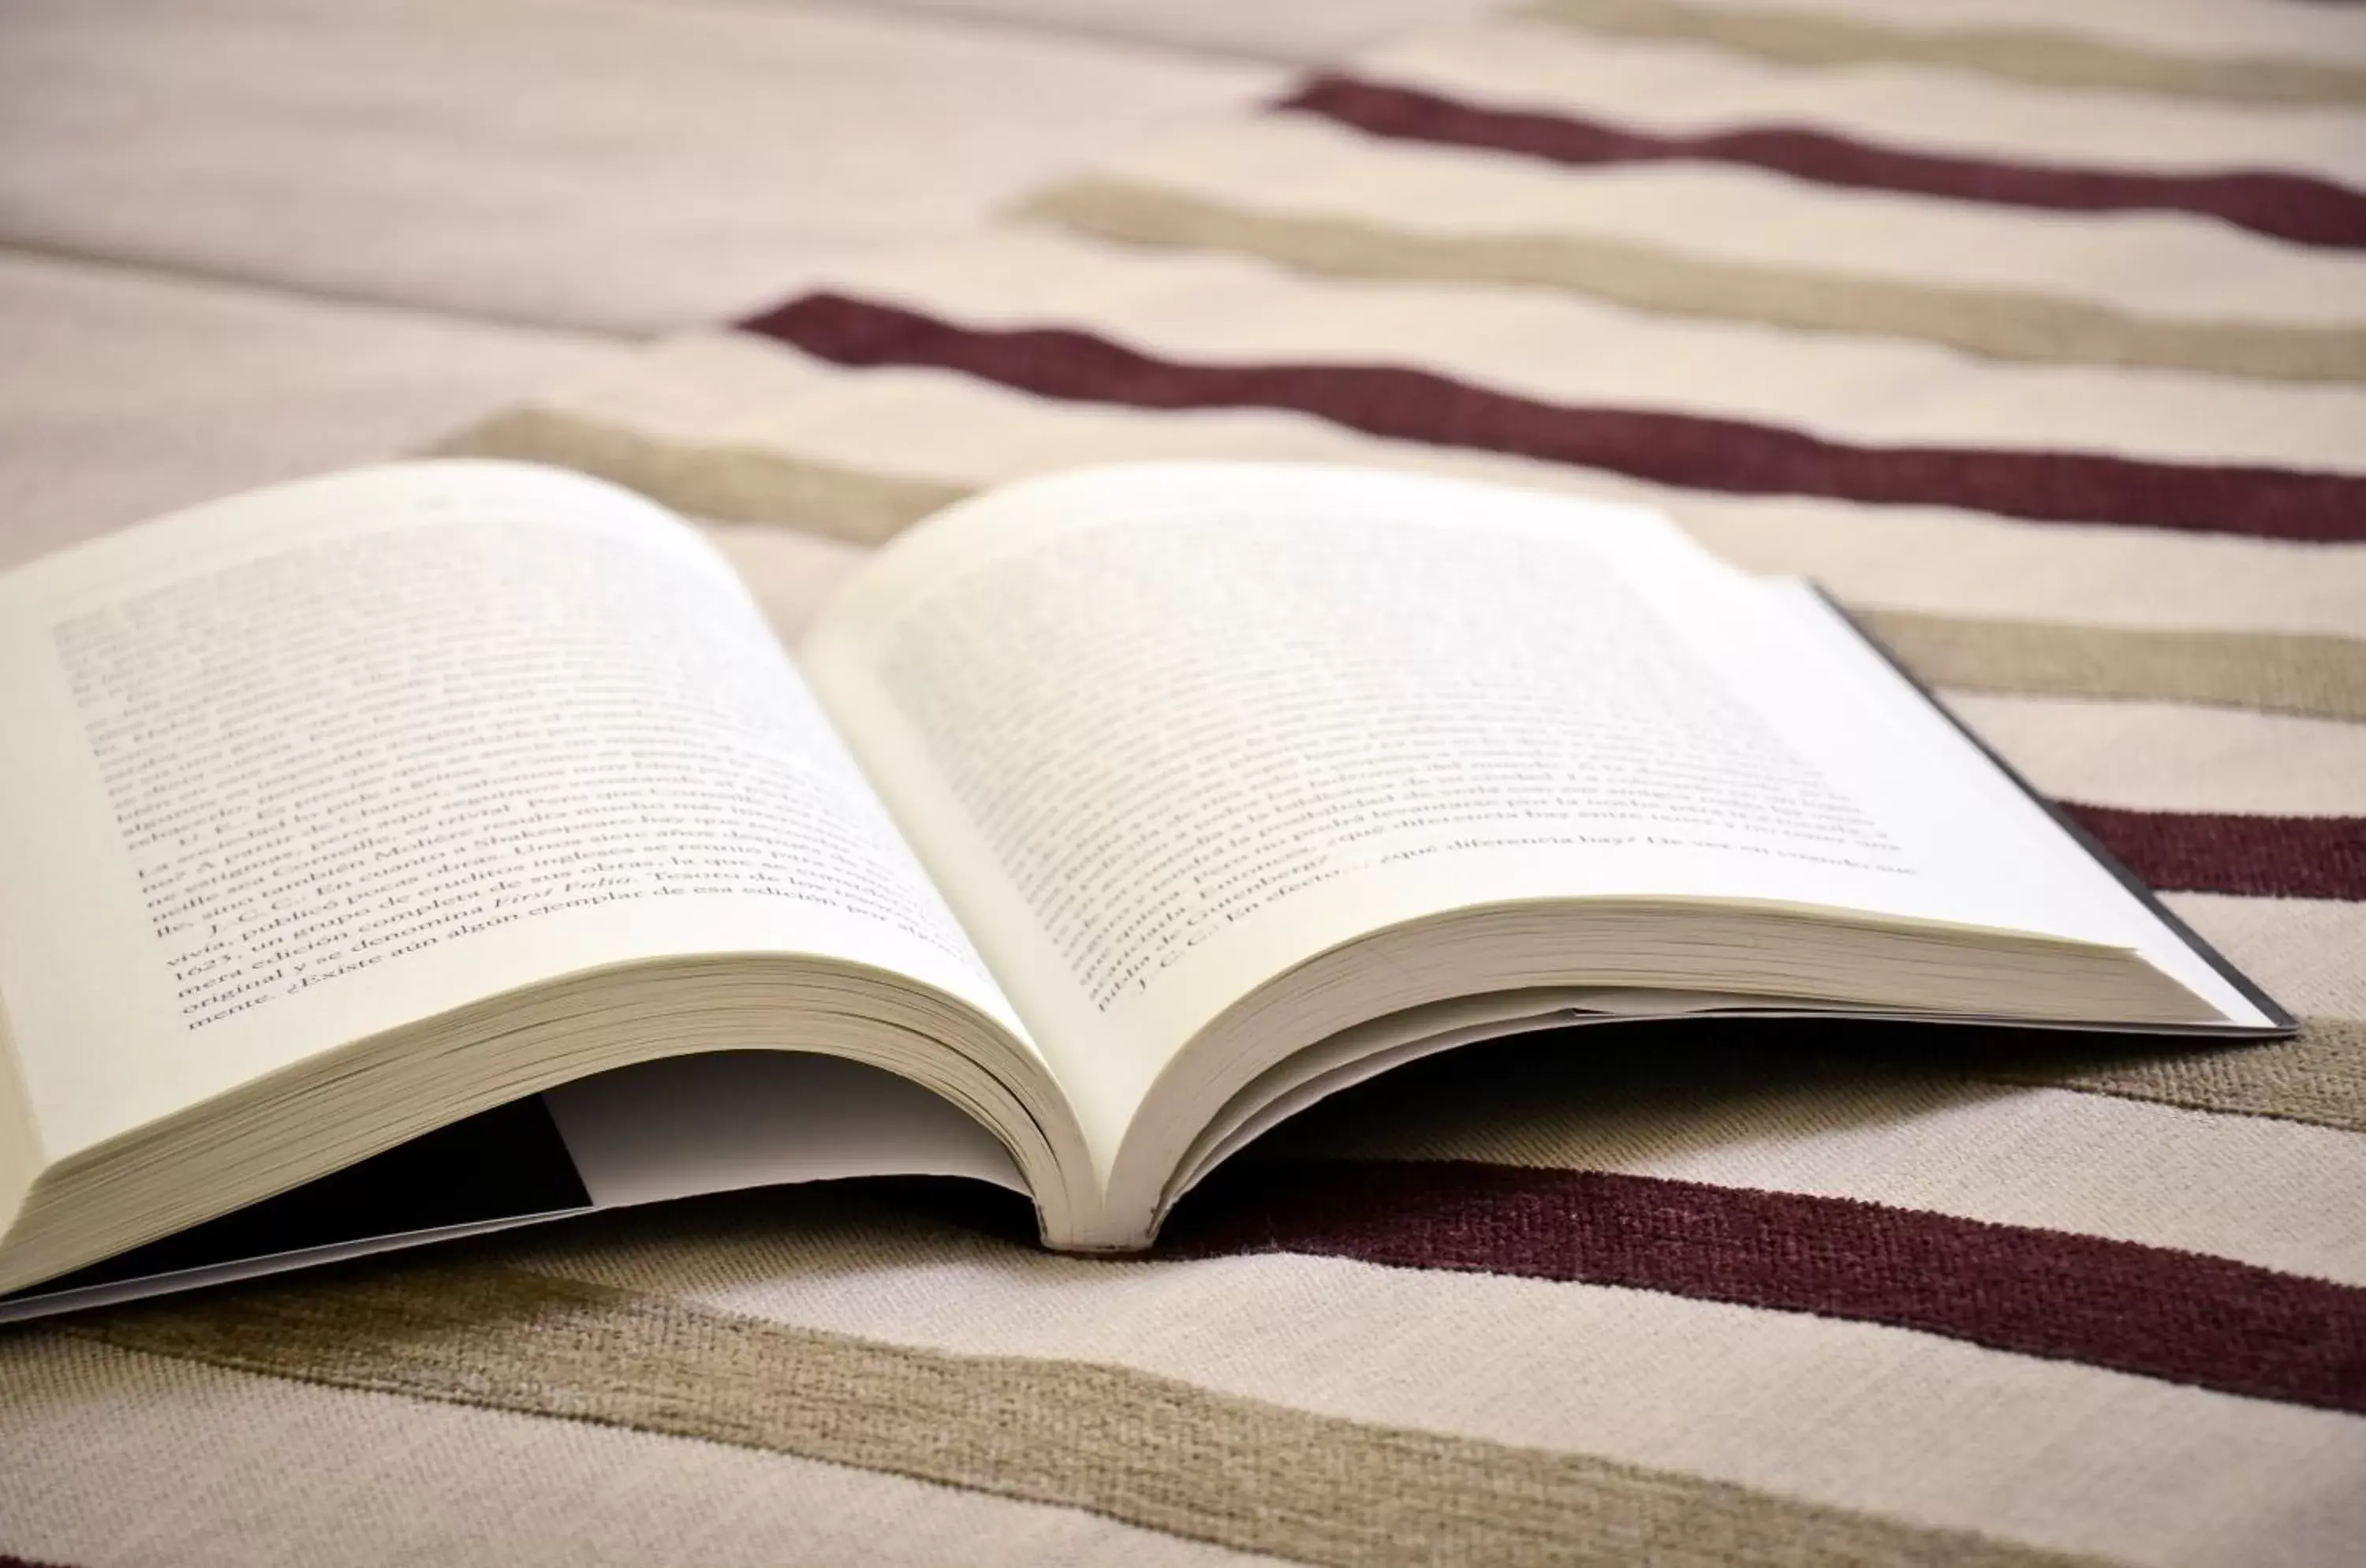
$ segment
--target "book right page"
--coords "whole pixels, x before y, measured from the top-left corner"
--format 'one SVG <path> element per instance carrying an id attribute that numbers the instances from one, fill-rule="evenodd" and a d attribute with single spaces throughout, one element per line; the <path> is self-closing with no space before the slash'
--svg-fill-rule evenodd
<path id="1" fill-rule="evenodd" d="M 2135 901 L 2087 875 L 2058 829 L 1962 741 L 1938 746 L 1764 585 L 1731 570 L 1650 513 L 1425 478 L 1318 468 L 1191 464 L 1095 470 L 1034 482 L 955 508 L 900 540 L 824 610 L 803 651 L 816 688 L 1000 978 L 1104 1149 L 1172 1054 L 1221 1011 L 1293 966 L 1356 938 L 1442 911 L 1527 901 L 1634 897 L 1843 910 L 1886 922 L 2002 930 L 2120 949 L 2138 945 Z"/>

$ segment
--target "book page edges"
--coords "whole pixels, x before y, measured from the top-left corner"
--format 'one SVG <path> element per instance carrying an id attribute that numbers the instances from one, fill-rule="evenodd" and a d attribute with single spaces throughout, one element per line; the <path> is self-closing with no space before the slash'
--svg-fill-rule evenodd
<path id="1" fill-rule="evenodd" d="M 2237 994 L 2259 1015 L 2252 1020 L 2228 1017 L 2226 1022 L 2263 1032 L 2263 1037 L 2288 1037 L 2299 1032 L 2298 1019 L 2160 901 L 2157 894 L 2078 822 L 2037 789 L 2000 754 L 1952 711 L 1848 610 L 1818 584 L 1802 580 L 1777 581 L 1828 615 L 1921 699 L 1924 705 L 1989 761 L 1998 773 L 2044 813 L 2083 854 L 2110 877 L 2158 923 Z"/>
<path id="2" fill-rule="evenodd" d="M 0 993 L 0 1247 L 13 1230 L 39 1177 L 47 1165 L 47 1156 L 17 1057 L 6 995 Z"/>

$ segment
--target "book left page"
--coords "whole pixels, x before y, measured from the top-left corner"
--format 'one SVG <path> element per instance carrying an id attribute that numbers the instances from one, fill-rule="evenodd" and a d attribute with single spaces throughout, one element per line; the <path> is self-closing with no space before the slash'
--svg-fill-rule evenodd
<path id="1" fill-rule="evenodd" d="M 37 1166 L 54 1164 L 332 1049 L 525 987 L 649 960 L 748 953 L 806 954 L 895 976 L 986 1017 L 1027 1052 L 1024 1031 L 726 563 L 687 525 L 627 493 L 576 475 L 491 462 L 402 464 L 283 486 L 101 539 L 0 578 L 0 1002 Z"/>

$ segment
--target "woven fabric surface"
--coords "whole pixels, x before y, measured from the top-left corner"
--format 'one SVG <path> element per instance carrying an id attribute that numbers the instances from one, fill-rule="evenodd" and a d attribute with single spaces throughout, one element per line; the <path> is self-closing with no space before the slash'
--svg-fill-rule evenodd
<path id="1" fill-rule="evenodd" d="M 2296 1041 L 2201 1053 L 1797 1027 L 1744 1038 L 1666 1028 L 1479 1049 L 1318 1108 L 1193 1199 L 1156 1256 L 1110 1263 L 1042 1253 L 1011 1207 L 931 1186 L 794 1190 L 692 1203 L 0 1336 L 0 1550 L 28 1561 L 1099 1562 L 2331 1564 L 2356 1561 L 2366 1517 L 2366 16 L 2295 1 L 1547 0 L 1406 38 L 1304 76 L 1269 102 L 1036 192 L 974 236 L 844 266 L 730 325 L 683 333 L 454 434 L 436 449 L 557 461 L 622 480 L 706 522 L 788 630 L 864 551 L 942 503 L 1027 473 L 1135 457 L 1272 457 L 1375 463 L 1651 503 L 1731 560 L 1822 582 L 1985 737 L 2296 1014 Z"/>

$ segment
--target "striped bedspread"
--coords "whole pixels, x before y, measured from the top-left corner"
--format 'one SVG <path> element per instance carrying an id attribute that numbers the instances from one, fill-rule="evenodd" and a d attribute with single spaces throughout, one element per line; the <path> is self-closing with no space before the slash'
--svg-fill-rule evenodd
<path id="1" fill-rule="evenodd" d="M 2185 1054 L 1796 1029 L 1742 1037 L 1649 1028 L 1563 1048 L 1484 1047 L 1310 1114 L 1187 1208 L 1158 1257 L 1110 1263 L 1042 1254 L 1009 1208 L 935 1188 L 793 1190 L 650 1211 L 414 1259 L 75 1320 L 0 1338 L 19 1484 L 101 1517 L 132 1502 L 154 1519 L 152 1556 L 234 1555 L 241 1515 L 299 1521 L 321 1561 L 1433 1562 L 2337 1564 L 2366 1555 L 2366 15 L 2282 0 L 1538 0 L 1313 73 L 1261 110 L 1100 163 L 962 243 L 890 256 L 457 434 L 446 449 L 555 460 L 619 479 L 710 523 L 787 623 L 862 548 L 963 493 L 1060 466 L 1144 457 L 1279 457 L 1392 465 L 1648 502 L 1748 568 L 1814 577 L 1871 625 L 1952 706 L 2307 1024 L 2291 1043 Z M 383 1457 L 326 1475 L 307 1462 L 326 1434 Z"/>

